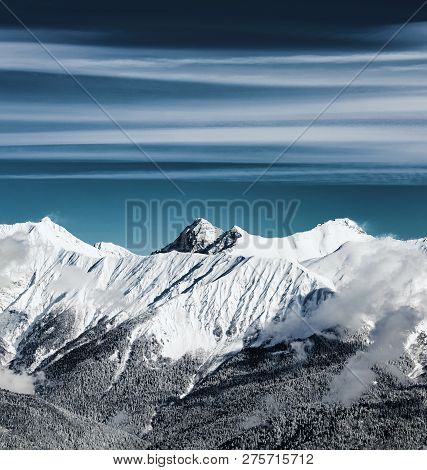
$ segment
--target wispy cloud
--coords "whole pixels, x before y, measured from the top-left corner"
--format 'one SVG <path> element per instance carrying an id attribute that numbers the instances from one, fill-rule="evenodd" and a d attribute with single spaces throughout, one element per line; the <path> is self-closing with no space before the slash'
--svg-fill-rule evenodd
<path id="1" fill-rule="evenodd" d="M 180 51 L 101 47 L 60 44 L 46 44 L 50 51 L 75 75 L 90 75 L 94 76 L 151 80 L 192 82 L 212 84 L 271 87 L 327 87 L 344 85 L 360 66 L 369 61 L 373 55 L 368 53 L 331 53 L 327 51 L 316 54 L 292 54 L 272 55 L 270 51 L 259 52 L 258 55 L 238 55 L 234 52 L 217 51 L 205 52 L 186 50 Z M 422 76 L 414 74 L 409 75 L 406 68 L 398 68 L 399 65 L 412 66 L 423 65 L 427 58 L 427 49 L 402 51 L 384 52 L 358 81 L 358 85 L 370 86 L 382 84 L 395 85 L 401 84 L 399 79 L 403 73 L 408 80 L 407 85 L 423 85 Z M 0 41 L 0 51 L 2 58 L 0 70 L 38 72 L 64 74 L 64 70 L 55 63 L 35 42 L 10 42 Z M 384 65 L 395 66 L 392 73 L 387 75 L 383 69 Z"/>
<path id="2" fill-rule="evenodd" d="M 271 51 L 155 49 L 84 45 L 82 36 L 78 44 L 67 44 L 48 34 L 46 46 L 72 73 L 80 77 L 91 92 L 140 145 L 240 145 L 287 145 L 373 55 L 365 50 L 317 50 L 315 54 L 293 50 Z M 405 31 L 406 40 L 385 51 L 302 139 L 302 145 L 317 145 L 327 159 L 330 146 L 358 145 L 364 155 L 368 144 L 372 147 L 372 159 L 396 160 L 404 156 L 418 161 L 425 157 L 427 105 L 425 75 L 427 49 L 423 42 L 426 24 Z M 124 144 L 126 139 L 112 127 L 110 122 L 64 74 L 64 70 L 35 43 L 17 34 L 9 35 L 0 29 L 0 104 L 0 147 L 73 145 Z"/>
<path id="3" fill-rule="evenodd" d="M 129 131 L 134 141 L 143 144 L 243 144 L 285 144 L 291 142 L 303 128 L 302 126 L 283 126 L 279 127 L 267 126 L 260 127 L 252 126 L 227 127 L 184 128 L 163 128 L 145 130 L 141 129 Z M 318 125 L 311 128 L 304 137 L 303 143 L 338 143 L 367 142 L 426 143 L 427 135 L 423 126 L 396 126 L 391 133 L 388 126 L 342 126 L 336 125 L 324 126 Z M 23 135 L 15 133 L 2 133 L 1 138 L 3 145 L 30 145 L 87 144 L 126 144 L 127 140 L 120 132 L 92 130 L 86 131 L 28 132 Z"/>

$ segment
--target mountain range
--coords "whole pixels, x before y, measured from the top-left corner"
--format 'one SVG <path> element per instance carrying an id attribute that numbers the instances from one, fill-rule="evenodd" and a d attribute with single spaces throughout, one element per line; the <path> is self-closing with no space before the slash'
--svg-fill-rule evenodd
<path id="1" fill-rule="evenodd" d="M 113 243 L 86 244 L 47 217 L 39 221 L 0 226 L 0 448 L 419 448 L 427 445 L 425 367 L 427 363 L 426 307 L 427 239 L 401 241 L 388 236 L 374 238 L 350 219 L 334 219 L 307 231 L 283 238 L 267 238 L 251 235 L 238 226 L 224 232 L 203 219 L 196 219 L 171 243 L 148 256 L 139 256 Z"/>

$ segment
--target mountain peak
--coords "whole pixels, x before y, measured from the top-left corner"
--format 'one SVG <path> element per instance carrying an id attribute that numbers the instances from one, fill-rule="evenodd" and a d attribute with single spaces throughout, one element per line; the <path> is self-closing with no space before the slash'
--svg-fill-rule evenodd
<path id="1" fill-rule="evenodd" d="M 154 252 L 153 254 L 166 253 L 173 251 L 192 253 L 202 252 L 207 247 L 213 243 L 223 232 L 222 230 L 214 226 L 208 221 L 202 218 L 197 218 L 181 232 L 179 236 L 171 243 L 160 250 Z"/>
<path id="2" fill-rule="evenodd" d="M 209 221 L 203 218 L 197 218 L 189 225 L 206 225 L 213 226 Z"/>
<path id="3" fill-rule="evenodd" d="M 50 217 L 48 216 L 44 216 L 39 222 L 39 223 L 54 224 L 54 223 Z"/>
<path id="4" fill-rule="evenodd" d="M 306 232 L 302 232 L 283 238 L 266 238 L 250 234 L 238 226 L 234 226 L 225 232 L 214 226 L 207 220 L 198 218 L 185 228 L 175 241 L 160 250 L 154 252 L 153 254 L 174 251 L 205 254 L 217 254 L 221 252 L 232 252 L 237 256 L 277 257 L 297 261 L 302 261 L 328 254 L 334 251 L 346 242 L 371 238 L 357 223 L 348 218 L 339 218 L 327 221 Z"/>
<path id="5" fill-rule="evenodd" d="M 20 223 L 0 225 L 0 240 L 9 237 L 24 237 L 31 246 L 42 248 L 48 246 L 55 249 L 61 249 L 93 257 L 100 257 L 101 255 L 97 249 L 87 244 L 76 237 L 63 227 L 54 222 L 50 217 L 46 216 L 37 222 L 32 221 Z"/>
<path id="6" fill-rule="evenodd" d="M 326 222 L 322 224 L 319 224 L 318 227 L 333 226 L 341 226 L 352 229 L 361 234 L 366 234 L 365 230 L 358 224 L 353 220 L 348 218 L 336 218 L 338 219 L 333 219 Z"/>

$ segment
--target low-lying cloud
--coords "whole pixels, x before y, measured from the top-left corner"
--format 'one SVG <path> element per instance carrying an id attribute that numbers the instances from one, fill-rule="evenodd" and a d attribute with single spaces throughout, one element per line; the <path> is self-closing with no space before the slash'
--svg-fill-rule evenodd
<path id="1" fill-rule="evenodd" d="M 0 368 L 0 388 L 11 392 L 23 394 L 33 395 L 35 392 L 35 378 L 25 373 L 18 373 L 14 372 L 9 369 L 5 368 Z"/>
<path id="2" fill-rule="evenodd" d="M 17 267 L 25 262 L 29 253 L 29 245 L 25 238 L 24 234 L 17 233 L 12 236 L 6 237 L 0 240 L 0 258 L 1 262 L 0 273 L 0 287 L 7 287 L 11 281 L 11 272 Z"/>
<path id="3" fill-rule="evenodd" d="M 408 336 L 416 327 L 419 322 L 423 319 L 423 315 L 414 309 L 401 307 L 397 310 L 384 315 L 375 325 L 370 336 L 372 342 L 366 351 L 360 351 L 347 362 L 345 367 L 339 375 L 335 377 L 330 387 L 329 394 L 326 396 L 325 401 L 339 401 L 346 405 L 350 405 L 353 401 L 358 399 L 369 387 L 373 383 L 375 375 L 372 369 L 375 364 L 387 364 L 389 361 L 396 360 L 404 354 L 405 350 L 405 344 Z M 390 372 L 394 372 L 392 368 Z"/>
<path id="4" fill-rule="evenodd" d="M 309 317 L 302 319 L 299 312 L 295 309 L 289 313 L 279 332 L 280 340 L 290 340 L 307 338 L 314 334 L 333 329 L 340 331 L 368 330 L 368 345 L 364 351 L 360 351 L 348 361 L 340 374 L 335 377 L 330 387 L 329 395 L 325 397 L 325 401 L 338 401 L 347 405 L 356 400 L 370 387 L 374 379 L 372 368 L 375 364 L 384 365 L 401 357 L 405 351 L 409 336 L 427 316 L 427 289 L 425 282 L 427 275 L 427 258 L 420 251 L 405 243 L 388 238 L 373 241 L 365 244 L 352 244 L 342 247 L 340 251 L 325 258 L 324 263 L 337 262 L 337 269 L 341 269 L 340 262 L 344 263 L 348 279 L 333 296 L 321 304 Z M 316 268 L 321 272 L 321 265 Z"/>
<path id="5" fill-rule="evenodd" d="M 124 308 L 126 304 L 124 300 L 124 295 L 121 289 L 125 289 L 121 282 L 117 282 L 117 287 L 111 287 L 101 288 L 98 283 L 98 279 L 95 272 L 88 272 L 82 268 L 74 265 L 69 266 L 64 266 L 59 277 L 51 283 L 51 287 L 54 292 L 58 294 L 66 293 L 84 290 L 88 300 L 111 310 Z"/>

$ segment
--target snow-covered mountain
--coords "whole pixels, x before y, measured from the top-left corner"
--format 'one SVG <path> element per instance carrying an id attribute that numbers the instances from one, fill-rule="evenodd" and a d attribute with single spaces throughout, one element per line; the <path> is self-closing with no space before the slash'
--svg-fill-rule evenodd
<path id="1" fill-rule="evenodd" d="M 406 243 L 390 239 L 379 241 L 368 235 L 355 223 L 347 219 L 339 219 L 317 226 L 312 230 L 281 239 L 266 239 L 251 235 L 236 226 L 224 233 L 203 219 L 198 219 L 185 229 L 175 241 L 154 255 L 142 257 L 109 243 L 99 243 L 94 246 L 87 245 L 48 218 L 39 222 L 0 226 L 0 249 L 4 260 L 1 273 L 0 308 L 0 339 L 2 347 L 1 363 L 5 365 L 13 361 L 31 373 L 45 361 L 64 353 L 77 338 L 83 343 L 88 332 L 97 329 L 105 331 L 132 320 L 134 325 L 129 334 L 128 351 L 132 349 L 132 342 L 141 337 L 155 337 L 161 346 L 161 355 L 176 359 L 187 353 L 199 354 L 216 359 L 240 349 L 266 328 L 286 319 L 296 311 L 298 315 L 305 315 L 314 308 L 348 278 L 358 259 L 375 244 L 423 248 L 423 243 Z"/>
<path id="2" fill-rule="evenodd" d="M 342 284 L 346 276 L 351 279 L 352 268 L 360 257 L 376 243 L 423 247 L 422 243 L 387 240 L 379 241 L 368 235 L 354 222 L 348 219 L 338 219 L 286 238 L 268 239 L 251 235 L 237 226 L 225 232 L 199 218 L 186 228 L 174 242 L 150 256 L 138 256 L 111 243 L 101 243 L 91 246 L 81 241 L 47 217 L 39 222 L 0 226 L 0 252 L 3 258 L 0 291 L 0 325 L 1 363 L 5 366 L 11 362 L 32 372 L 43 363 L 66 353 L 77 338 L 80 345 L 88 334 L 98 329 L 100 334 L 131 320 L 133 325 L 129 334 L 128 354 L 135 339 L 153 337 L 161 346 L 161 356 L 177 359 L 187 353 L 200 354 L 213 360 L 239 350 L 266 329 L 274 336 L 273 325 L 284 321 L 292 315 L 307 315 Z M 281 339 L 283 328 L 277 328 L 277 340 Z"/>
<path id="3" fill-rule="evenodd" d="M 78 338 L 82 341 L 86 333 L 103 325 L 106 330 L 133 319 L 135 326 L 130 334 L 129 349 L 136 338 L 153 335 L 162 346 L 162 355 L 173 358 L 199 351 L 208 356 L 219 356 L 241 348 L 249 336 L 270 322 L 284 317 L 290 304 L 302 308 L 305 298 L 317 291 L 333 289 L 333 285 L 321 276 L 315 275 L 300 264 L 283 256 L 275 258 L 242 256 L 238 245 L 230 250 L 220 250 L 215 256 L 193 253 L 195 247 L 212 246 L 214 236 L 221 237 L 222 232 L 199 220 L 184 230 L 179 240 L 189 239 L 191 244 L 179 244 L 180 251 L 186 248 L 189 252 L 173 251 L 142 257 L 111 245 L 97 244 L 93 247 L 82 242 L 45 217 L 41 222 L 3 226 L 1 230 L 3 252 L 13 243 L 19 244 L 20 261 L 11 258 L 2 273 L 4 280 L 0 294 L 0 330 L 3 353 L 1 360 L 4 365 L 13 360 L 30 372 Z M 341 231 L 340 222 L 336 230 Z"/>
<path id="4" fill-rule="evenodd" d="M 363 241 L 372 239 L 361 227 L 349 219 L 336 219 L 319 225 L 311 230 L 282 238 L 265 238 L 249 234 L 241 228 L 236 226 L 225 232 L 215 227 L 204 219 L 197 219 L 185 229 L 175 241 L 155 253 L 164 253 L 174 251 L 207 254 L 215 254 L 226 252 L 236 256 L 270 258 L 283 258 L 291 261 L 300 262 L 324 256 L 336 250 L 344 243 L 350 241 Z"/>
<path id="5" fill-rule="evenodd" d="M 199 381 L 216 370 L 220 364 L 250 347 L 264 349 L 287 343 L 299 357 L 304 355 L 313 334 L 323 335 L 329 342 L 331 331 L 363 332 L 365 352 L 350 359 L 368 385 L 373 380 L 369 373 L 373 364 L 397 360 L 406 350 L 413 359 L 407 374 L 413 379 L 422 375 L 427 361 L 427 340 L 425 319 L 427 262 L 425 240 L 400 241 L 390 238 L 374 238 L 349 219 L 332 220 L 305 232 L 279 239 L 268 239 L 251 235 L 236 226 L 225 232 L 200 218 L 185 228 L 175 241 L 149 256 L 139 256 L 111 243 L 101 242 L 91 246 L 78 239 L 48 218 L 39 221 L 0 226 L 0 388 L 26 393 L 44 377 L 39 393 L 51 403 L 101 423 L 121 423 L 120 430 L 144 426 L 137 436 L 149 431 L 159 403 L 173 396 L 185 398 Z M 338 375 L 336 389 L 345 391 L 349 379 Z"/>
<path id="6" fill-rule="evenodd" d="M 202 218 L 198 218 L 191 224 L 184 229 L 179 235 L 176 240 L 172 242 L 163 248 L 154 252 L 153 254 L 162 253 L 166 253 L 174 251 L 189 253 L 203 253 L 205 249 L 217 240 L 217 239 L 223 232 L 222 230 L 214 226 L 206 220 Z"/>

